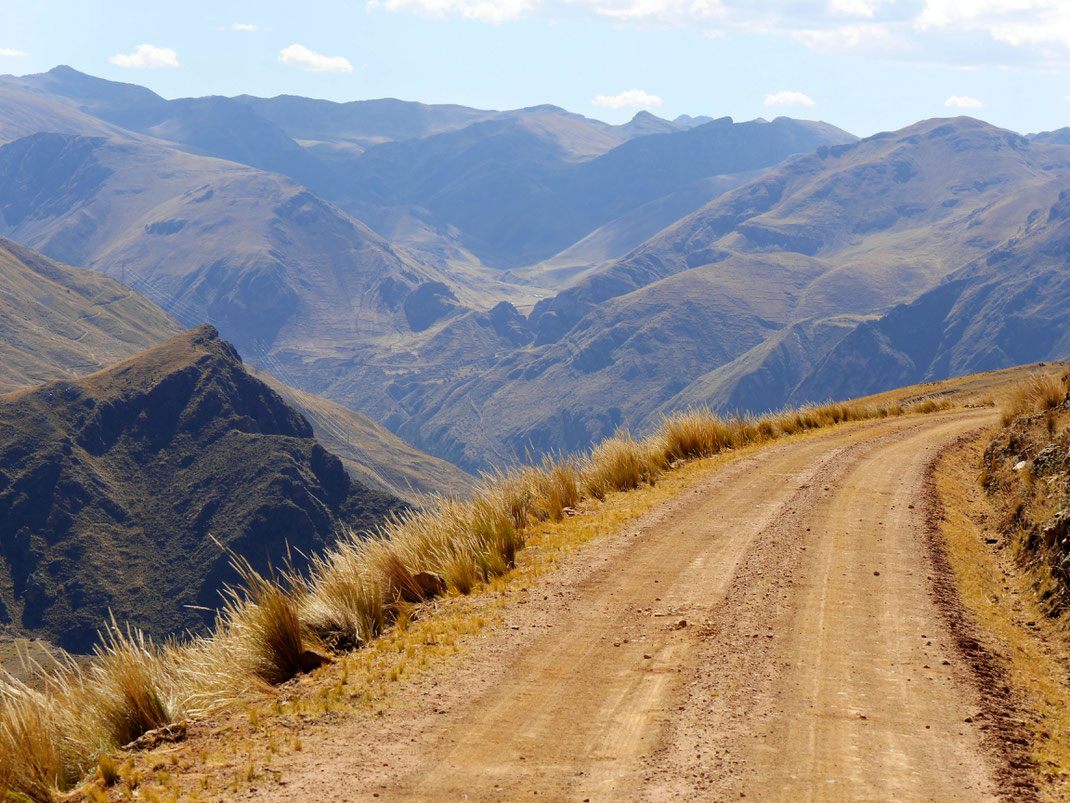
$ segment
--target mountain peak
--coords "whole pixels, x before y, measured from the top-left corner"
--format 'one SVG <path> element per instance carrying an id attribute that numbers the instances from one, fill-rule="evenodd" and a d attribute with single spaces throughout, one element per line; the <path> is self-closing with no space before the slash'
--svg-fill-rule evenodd
<path id="1" fill-rule="evenodd" d="M 164 102 L 163 98 L 147 88 L 136 84 L 112 81 L 83 73 L 67 65 L 59 65 L 43 73 L 25 75 L 21 77 L 22 82 L 31 88 L 84 104 L 90 107 L 101 104 L 131 103 L 157 103 Z"/>
<path id="2" fill-rule="evenodd" d="M 300 556 L 326 548 L 345 527 L 360 530 L 375 526 L 399 502 L 351 481 L 338 459 L 316 442 L 309 422 L 266 385 L 246 372 L 235 350 L 210 326 L 199 326 L 105 370 L 80 379 L 55 381 L 0 397 L 0 417 L 11 425 L 0 430 L 0 463 L 5 467 L 0 492 L 0 531 L 20 537 L 16 551 L 0 558 L 17 578 L 14 588 L 0 589 L 0 611 L 22 631 L 43 635 L 66 649 L 88 652 L 109 609 L 122 619 L 136 620 L 156 637 L 208 624 L 221 587 L 235 581 L 227 550 L 246 556 L 262 570 L 284 559 L 290 546 Z M 117 573 L 93 558 L 122 542 L 126 571 Z M 63 483 L 65 494 L 53 494 L 54 482 Z"/>

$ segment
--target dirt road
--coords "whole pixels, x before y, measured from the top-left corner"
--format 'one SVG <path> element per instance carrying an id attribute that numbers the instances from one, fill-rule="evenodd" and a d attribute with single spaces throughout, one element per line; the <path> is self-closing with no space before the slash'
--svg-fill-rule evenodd
<path id="1" fill-rule="evenodd" d="M 731 464 L 607 542 L 585 551 L 538 587 L 469 658 L 380 719 L 338 724 L 328 738 L 286 759 L 281 767 L 288 799 L 483 800 L 657 800 L 686 799 L 974 801 L 995 798 L 1000 758 L 983 748 L 977 691 L 932 596 L 932 566 L 925 544 L 925 510 L 921 490 L 925 467 L 942 444 L 991 420 L 991 412 L 975 411 L 878 422 L 764 449 Z"/>

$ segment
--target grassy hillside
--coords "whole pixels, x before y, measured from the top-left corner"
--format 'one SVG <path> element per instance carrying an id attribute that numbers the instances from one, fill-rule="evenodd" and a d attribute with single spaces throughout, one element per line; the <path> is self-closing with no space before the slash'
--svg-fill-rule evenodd
<path id="1" fill-rule="evenodd" d="M 182 327 L 145 298 L 101 274 L 56 263 L 0 237 L 0 393 L 60 377 L 76 377 L 99 370 L 180 332 Z"/>
<path id="2" fill-rule="evenodd" d="M 373 528 L 401 504 L 394 498 L 351 481 L 339 460 L 314 441 L 311 425 L 270 389 L 246 373 L 235 350 L 205 325 L 109 368 L 80 379 L 55 381 L 0 397 L 0 530 L 7 535 L 0 563 L 0 618 L 23 634 L 43 636 L 67 649 L 86 653 L 109 611 L 157 636 L 203 627 L 212 620 L 223 584 L 236 580 L 225 549 L 245 556 L 257 566 L 281 565 L 290 549 L 300 566 L 301 555 L 330 546 L 345 528 Z"/>
<path id="3" fill-rule="evenodd" d="M 366 487 L 379 490 L 417 505 L 426 494 L 438 494 L 465 498 L 473 489 L 477 480 L 451 464 L 419 451 L 366 416 L 317 396 L 287 386 L 262 370 L 250 368 L 250 372 L 280 395 L 286 403 L 300 411 L 312 426 L 315 438 L 331 453 L 339 457 L 350 476 Z"/>
<path id="4" fill-rule="evenodd" d="M 79 378 L 132 356 L 183 331 L 180 325 L 146 298 L 98 273 L 61 265 L 10 241 L 0 240 L 0 392 L 8 392 L 50 380 Z M 332 453 L 340 457 L 351 476 L 368 487 L 414 502 L 420 494 L 437 493 L 465 496 L 472 486 L 473 478 L 449 464 L 418 451 L 370 419 L 317 396 L 293 389 L 263 371 L 251 369 L 255 376 L 271 386 L 289 404 L 305 415 L 315 429 L 315 437 Z"/>
<path id="5" fill-rule="evenodd" d="M 791 399 L 844 398 L 912 382 L 987 369 L 1026 361 L 1064 359 L 1070 352 L 1070 334 L 1065 327 L 1067 303 L 1070 299 L 1070 279 L 1066 271 L 1066 255 L 1070 237 L 1070 180 L 1062 177 L 1050 181 L 1049 195 L 1056 195 L 1049 207 L 1037 206 L 1017 233 L 986 255 L 948 276 L 945 282 L 908 304 L 897 306 L 879 319 L 861 324 L 840 342 L 795 389 Z"/>
<path id="6" fill-rule="evenodd" d="M 431 392 L 400 432 L 419 446 L 471 467 L 490 454 L 501 460 L 533 444 L 537 450 L 581 448 L 625 421 L 637 428 L 654 425 L 660 412 L 708 402 L 722 409 L 768 410 L 791 400 L 846 398 L 900 384 L 1058 356 L 1063 344 L 1050 338 L 1063 330 L 1053 321 L 1062 297 L 1058 249 L 1062 229 L 1055 208 L 1070 168 L 1070 149 L 1033 143 L 1015 134 L 968 118 L 932 121 L 799 158 L 723 196 L 654 237 L 625 258 L 584 277 L 575 286 L 537 305 L 528 320 L 535 346 L 500 357 L 495 365 Z M 923 308 L 902 330 L 933 355 L 917 370 L 892 370 L 904 360 L 888 351 L 888 364 L 874 360 L 876 347 L 822 369 L 822 362 L 846 337 L 899 302 L 911 300 L 948 278 L 931 296 L 953 292 L 959 275 L 975 289 L 943 324 L 951 302 L 941 312 Z M 989 294 L 1001 269 L 1008 278 L 1004 293 Z"/>

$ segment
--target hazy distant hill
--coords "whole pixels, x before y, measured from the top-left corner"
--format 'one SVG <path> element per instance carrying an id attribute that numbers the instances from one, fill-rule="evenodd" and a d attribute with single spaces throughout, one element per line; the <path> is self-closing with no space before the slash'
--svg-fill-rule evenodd
<path id="1" fill-rule="evenodd" d="M 434 218 L 458 229 L 464 245 L 490 265 L 510 268 L 544 260 L 576 243 L 592 231 L 642 205 L 678 191 L 705 178 L 773 166 L 792 155 L 812 151 L 818 147 L 854 141 L 852 136 L 831 126 L 779 118 L 772 123 L 733 123 L 729 117 L 692 128 L 636 137 L 591 159 L 577 162 L 559 140 L 532 129 L 521 116 L 480 122 L 462 129 L 421 139 L 380 145 L 366 152 L 354 165 L 346 183 L 352 194 L 342 193 L 342 202 L 429 209 Z"/>
<path id="2" fill-rule="evenodd" d="M 253 357 L 272 349 L 311 348 L 318 357 L 340 347 L 351 350 L 380 338 L 419 329 L 463 306 L 465 287 L 457 283 L 438 294 L 445 300 L 436 304 L 433 292 L 415 293 L 422 285 L 443 286 L 443 274 L 398 252 L 368 228 L 287 178 L 227 162 L 190 155 L 153 144 L 41 133 L 0 146 L 0 231 L 59 260 L 103 270 L 147 295 L 187 325 L 210 319 Z"/>
<path id="3" fill-rule="evenodd" d="M 61 66 L 42 74 L 3 79 L 0 87 L 64 105 L 66 114 L 77 113 L 199 155 L 213 156 L 289 176 L 388 235 L 437 253 L 459 246 L 496 267 L 515 267 L 549 258 L 603 225 L 641 205 L 679 191 L 707 177 L 769 167 L 796 153 L 854 139 L 831 126 L 786 120 L 732 126 L 730 120 L 683 116 L 672 122 L 641 111 L 627 124 L 614 126 L 549 105 L 506 111 L 491 111 L 386 99 L 340 103 L 288 96 L 267 99 L 248 96 L 165 99 L 142 87 L 104 80 Z M 658 139 L 694 130 L 704 133 L 674 141 Z M 71 126 L 42 126 L 36 130 L 70 132 Z M 644 145 L 614 153 L 617 147 L 637 141 Z"/>
<path id="4" fill-rule="evenodd" d="M 364 412 L 419 447 L 475 470 L 542 449 L 580 449 L 624 423 L 639 429 L 667 410 L 699 402 L 727 409 L 762 409 L 838 391 L 832 360 L 897 305 L 912 303 L 1045 222 L 1070 165 L 1059 131 L 1029 138 L 967 118 L 928 121 L 861 140 L 826 124 L 787 119 L 747 122 L 684 117 L 670 122 L 645 113 L 617 127 L 548 105 L 503 112 L 382 100 L 338 104 L 295 97 L 165 100 L 139 87 L 104 82 L 61 68 L 42 75 L 0 80 L 0 122 L 18 134 L 53 117 L 58 135 L 43 129 L 0 146 L 0 230 L 53 256 L 108 272 L 138 289 L 186 323 L 210 320 L 254 361 L 284 381 Z M 35 99 L 28 116 L 4 106 L 3 92 Z M 934 374 L 971 360 L 951 356 L 924 369 Z"/>
<path id="5" fill-rule="evenodd" d="M 0 528 L 4 541 L 0 564 L 0 618 L 26 633 L 41 635 L 69 650 L 85 652 L 110 611 L 157 636 L 204 625 L 212 616 L 191 606 L 216 607 L 222 583 L 234 580 L 223 545 L 264 568 L 268 559 L 278 564 L 291 548 L 296 558 L 329 545 L 343 527 L 371 528 L 399 504 L 394 498 L 352 482 L 339 460 L 313 440 L 310 424 L 268 387 L 246 373 L 236 352 L 209 327 L 199 327 L 104 371 L 76 380 L 60 380 L 0 397 Z"/>
<path id="6" fill-rule="evenodd" d="M 922 381 L 1029 362 L 1063 359 L 1070 353 L 1070 199 L 1070 175 L 1052 181 L 1053 204 L 1032 214 L 1022 232 L 980 259 L 951 274 L 945 282 L 908 304 L 898 306 L 877 320 L 861 324 L 845 337 L 794 390 L 790 399 L 845 398 L 859 390 L 885 390 L 903 379 Z"/>
<path id="7" fill-rule="evenodd" d="M 399 430 L 406 438 L 465 465 L 477 464 L 489 450 L 500 458 L 533 445 L 537 450 L 580 448 L 624 423 L 640 427 L 665 409 L 708 401 L 723 409 L 762 409 L 781 406 L 834 345 L 862 320 L 930 289 L 962 266 L 981 258 L 1029 224 L 1045 220 L 1056 177 L 1070 172 L 1070 150 L 1033 143 L 1018 135 L 968 118 L 924 122 L 900 131 L 802 157 L 718 199 L 651 239 L 629 256 L 537 306 L 528 322 L 537 347 L 513 352 L 482 373 L 420 398 L 420 411 Z M 810 397 L 833 390 L 826 380 L 811 386 Z M 484 439 L 474 443 L 464 434 L 480 430 Z"/>
<path id="8" fill-rule="evenodd" d="M 193 153 L 217 157 L 294 177 L 304 183 L 313 183 L 323 178 L 320 163 L 279 128 L 259 115 L 244 103 L 218 96 L 167 100 L 142 86 L 109 81 L 82 73 L 65 66 L 59 66 L 45 73 L 13 79 L 9 83 L 63 103 L 126 131 L 139 133 L 173 143 Z M 51 128 L 40 128 L 44 131 L 55 131 Z"/>
<path id="9" fill-rule="evenodd" d="M 414 236 L 431 238 L 409 249 L 389 243 L 332 204 L 280 175 L 196 154 L 198 144 L 175 126 L 187 106 L 215 116 L 203 133 L 219 128 L 235 138 L 214 151 L 250 162 L 257 160 L 234 150 L 249 139 L 249 152 L 288 136 L 241 123 L 259 105 L 249 100 L 203 99 L 192 105 L 163 99 L 142 87 L 102 81 L 64 67 L 48 73 L 0 82 L 25 96 L 49 100 L 57 127 L 64 128 L 72 119 L 132 126 L 134 130 L 108 128 L 103 137 L 51 133 L 49 120 L 38 121 L 44 129 L 0 147 L 0 231 L 57 259 L 103 271 L 136 288 L 189 326 L 208 319 L 255 361 L 293 384 L 357 406 L 396 428 L 412 414 L 389 385 L 392 377 L 436 385 L 480 370 L 500 353 L 530 341 L 528 329 L 507 301 L 523 302 L 524 291 L 495 276 L 435 232 L 434 214 Z M 612 198 L 594 193 L 587 206 L 609 205 L 591 224 L 690 179 L 687 164 L 694 160 L 696 181 L 705 172 L 763 164 L 837 133 L 793 121 L 735 126 L 726 121 L 707 123 L 671 157 L 677 146 L 648 130 L 685 129 L 699 120 L 671 123 L 643 114 L 626 126 L 611 126 L 552 107 L 511 111 L 446 134 L 374 147 L 365 157 L 388 148 L 415 149 L 405 162 L 422 197 L 425 182 L 456 180 L 448 193 L 472 194 L 474 221 L 487 202 L 482 189 L 497 186 L 496 214 L 506 214 L 530 195 L 524 172 L 533 165 L 532 182 L 544 182 L 547 162 L 576 172 L 577 189 L 559 188 L 580 198 L 587 187 L 610 186 Z M 644 169 L 637 163 L 636 193 L 626 193 L 626 168 L 613 146 L 631 137 L 653 142 L 638 151 L 657 174 L 671 162 L 670 181 L 640 186 Z M 516 215 L 500 230 L 530 241 L 533 232 L 571 227 L 580 238 L 588 232 L 569 209 L 550 207 L 544 227 L 535 216 Z M 665 220 L 733 184 L 717 180 L 662 207 Z M 369 110 L 334 104 L 321 111 L 338 126 L 369 124 L 344 117 Z M 384 183 L 397 191 L 396 163 L 386 160 Z M 377 115 L 389 115 L 397 104 L 370 102 Z M 390 217 L 396 198 L 387 198 L 377 215 Z M 458 116 L 458 109 L 430 109 L 429 115 Z M 521 187 L 507 185 L 506 175 L 521 175 Z M 606 156 L 586 161 L 583 155 L 603 151 Z M 722 150 L 710 144 L 720 137 L 728 143 Z M 742 143 L 753 138 L 753 155 Z"/>

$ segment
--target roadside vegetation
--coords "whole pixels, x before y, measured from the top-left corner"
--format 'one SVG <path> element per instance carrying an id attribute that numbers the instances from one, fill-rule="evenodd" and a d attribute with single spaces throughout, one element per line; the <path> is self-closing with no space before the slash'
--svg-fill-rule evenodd
<path id="1" fill-rule="evenodd" d="M 1050 617 L 1061 620 L 1070 605 L 1070 373 L 1055 375 L 1038 373 L 1016 387 L 1003 405 L 1002 427 L 985 450 L 981 480 L 999 515 L 998 530 L 1016 559 L 1033 577 L 1041 603 Z"/>
<path id="2" fill-rule="evenodd" d="M 940 540 L 954 574 L 956 590 L 977 628 L 965 624 L 961 636 L 969 646 L 975 637 L 996 660 L 979 681 L 992 693 L 983 699 L 979 715 L 986 721 L 986 734 L 1014 750 L 1021 748 L 1027 764 L 1016 768 L 1030 779 L 1014 799 L 1067 800 L 1070 790 L 1070 621 L 1066 614 L 1070 596 L 1070 540 L 1066 529 L 1070 510 L 1070 376 L 1064 366 L 1051 366 L 1019 381 L 1003 396 L 999 426 L 953 446 L 940 460 L 933 477 L 941 508 Z M 985 662 L 972 662 L 975 670 Z"/>
<path id="3" fill-rule="evenodd" d="M 624 431 L 580 456 L 548 457 L 540 463 L 487 475 L 469 500 L 430 496 L 423 506 L 393 517 L 378 533 L 348 533 L 328 553 L 311 557 L 311 571 L 302 575 L 282 570 L 278 576 L 261 576 L 239 557 L 234 560 L 244 584 L 228 591 L 213 635 L 155 644 L 141 634 L 109 621 L 93 657 L 86 665 L 63 659 L 38 668 L 34 682 L 5 679 L 0 692 L 0 790 L 7 799 L 47 801 L 80 785 L 90 800 L 106 795 L 104 788 L 122 778 L 128 792 L 139 782 L 131 760 L 116 752 L 125 747 L 156 744 L 184 731 L 186 721 L 274 699 L 279 685 L 306 671 L 352 654 L 374 653 L 384 631 L 408 627 L 431 607 L 420 604 L 437 596 L 462 597 L 509 572 L 533 528 L 582 514 L 586 504 L 615 493 L 650 485 L 690 461 L 845 422 L 938 411 L 953 406 L 947 399 L 921 398 L 907 405 L 828 404 L 762 416 L 723 418 L 706 409 L 687 410 L 667 418 L 655 433 L 639 440 Z"/>

